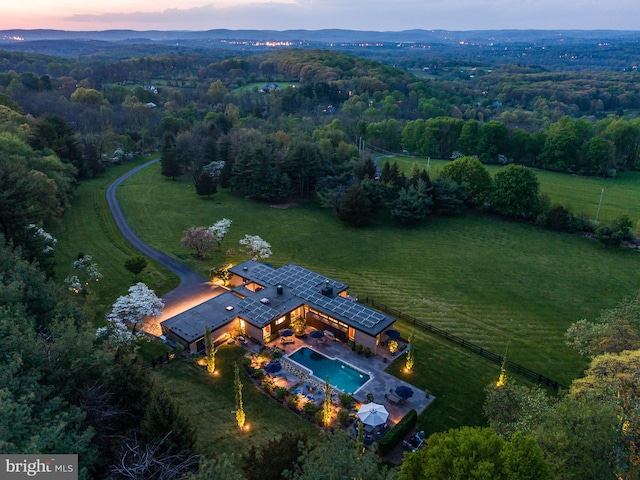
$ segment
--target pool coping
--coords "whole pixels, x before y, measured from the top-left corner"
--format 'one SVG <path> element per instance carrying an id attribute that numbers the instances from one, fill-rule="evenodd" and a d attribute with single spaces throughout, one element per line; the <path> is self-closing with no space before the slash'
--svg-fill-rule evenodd
<path id="1" fill-rule="evenodd" d="M 367 375 L 369 378 L 356 389 L 352 392 L 347 392 L 341 389 L 330 382 L 331 387 L 335 390 L 341 393 L 348 393 L 353 396 L 355 395 L 370 382 L 374 379 L 374 373 L 370 371 L 366 371 L 336 356 L 332 357 L 316 349 L 309 345 L 301 345 L 300 347 L 286 354 L 284 358 L 300 367 L 308 372 L 308 374 L 316 379 L 323 384 L 327 381 L 320 379 L 310 368 L 290 358 L 290 356 L 305 348 L 320 355 L 325 358 L 342 363 L 359 373 Z"/>

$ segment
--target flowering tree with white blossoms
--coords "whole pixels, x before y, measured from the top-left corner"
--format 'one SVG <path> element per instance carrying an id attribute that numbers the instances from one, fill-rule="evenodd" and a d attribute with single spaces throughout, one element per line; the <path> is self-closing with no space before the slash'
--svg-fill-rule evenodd
<path id="1" fill-rule="evenodd" d="M 116 349 L 123 347 L 131 347 L 135 348 L 135 336 L 126 326 L 118 316 L 108 316 L 108 322 L 107 326 L 98 328 L 96 332 L 96 337 L 99 341 L 108 343 Z"/>
<path id="2" fill-rule="evenodd" d="M 135 332 L 136 325 L 145 318 L 150 316 L 161 317 L 164 306 L 164 302 L 150 289 L 144 283 L 140 282 L 135 285 L 131 286 L 127 295 L 120 296 L 113 305 L 112 311 L 107 317 L 110 322 L 114 322 L 118 320 L 123 323 L 128 323 L 132 324 L 132 332 Z"/>
<path id="3" fill-rule="evenodd" d="M 57 243 L 57 239 L 40 227 L 38 227 L 34 224 L 29 224 L 26 228 L 31 231 L 34 238 L 38 240 L 42 243 L 42 253 L 48 254 L 54 252 L 54 248 Z"/>
<path id="4" fill-rule="evenodd" d="M 99 281 L 103 275 L 99 272 L 97 263 L 93 262 L 92 255 L 81 255 L 73 264 L 73 268 L 78 271 L 78 274 L 65 278 L 65 282 L 70 286 L 67 288 L 75 293 L 86 292 L 90 283 Z"/>
<path id="5" fill-rule="evenodd" d="M 208 229 L 217 245 L 217 250 L 220 251 L 221 249 L 221 244 L 229 230 L 232 220 L 224 218 L 212 224 L 212 226 Z"/>
<path id="6" fill-rule="evenodd" d="M 266 258 L 271 257 L 272 253 L 270 244 L 257 235 L 250 235 L 246 234 L 244 238 L 238 242 L 243 246 L 245 251 L 253 260 L 257 260 L 262 258 Z"/>
<path id="7" fill-rule="evenodd" d="M 205 165 L 201 170 L 211 176 L 215 181 L 219 181 L 222 171 L 224 167 L 225 163 L 224 161 L 215 161 Z"/>

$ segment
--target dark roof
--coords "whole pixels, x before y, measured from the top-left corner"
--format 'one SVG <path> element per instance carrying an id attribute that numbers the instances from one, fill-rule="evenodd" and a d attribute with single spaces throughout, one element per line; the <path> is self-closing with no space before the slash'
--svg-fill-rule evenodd
<path id="1" fill-rule="evenodd" d="M 271 289 L 276 290 L 278 285 L 283 286 L 283 294 L 303 300 L 300 304 L 307 304 L 312 307 L 364 332 L 376 335 L 395 322 L 394 318 L 344 297 L 337 295 L 347 289 L 348 285 L 304 268 L 294 264 L 287 264 L 277 269 L 255 261 L 250 260 L 229 269 L 232 273 L 265 286 L 265 290 L 260 291 L 258 295 L 263 295 L 270 300 L 273 298 Z M 322 294 L 326 286 L 331 287 L 332 292 L 328 294 Z"/>
<path id="2" fill-rule="evenodd" d="M 174 332 L 186 341 L 192 342 L 203 336 L 207 325 L 212 332 L 228 323 L 237 317 L 237 305 L 242 299 L 230 292 L 226 292 L 222 294 L 181 313 L 162 322 L 162 326 Z M 227 307 L 233 308 L 227 311 Z"/>
<path id="3" fill-rule="evenodd" d="M 253 260 L 250 260 L 230 268 L 230 272 L 241 277 L 247 281 L 256 283 L 265 288 L 254 292 L 241 285 L 233 290 L 244 297 L 243 299 L 231 292 L 226 292 L 163 322 L 162 325 L 175 332 L 187 341 L 193 341 L 202 336 L 207 323 L 211 331 L 222 326 L 237 317 L 241 318 L 260 328 L 291 311 L 305 304 L 346 324 L 371 335 L 375 335 L 387 329 L 395 322 L 394 318 L 339 295 L 347 289 L 348 285 L 294 264 L 287 264 L 277 269 Z"/>

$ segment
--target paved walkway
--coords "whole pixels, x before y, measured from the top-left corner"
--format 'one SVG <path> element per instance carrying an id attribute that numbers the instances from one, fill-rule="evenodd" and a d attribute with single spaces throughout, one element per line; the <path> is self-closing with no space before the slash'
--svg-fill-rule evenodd
<path id="1" fill-rule="evenodd" d="M 162 317 L 146 319 L 142 327 L 144 331 L 157 336 L 161 334 L 159 323 L 175 315 L 222 293 L 224 289 L 212 283 L 182 263 L 151 247 L 142 241 L 135 233 L 129 225 L 120 206 L 116 196 L 116 189 L 122 182 L 144 168 L 145 168 L 159 161 L 156 159 L 133 169 L 115 181 L 107 188 L 106 199 L 116 225 L 125 239 L 139 252 L 167 268 L 179 277 L 180 283 L 178 287 L 162 296 L 165 306 Z"/>

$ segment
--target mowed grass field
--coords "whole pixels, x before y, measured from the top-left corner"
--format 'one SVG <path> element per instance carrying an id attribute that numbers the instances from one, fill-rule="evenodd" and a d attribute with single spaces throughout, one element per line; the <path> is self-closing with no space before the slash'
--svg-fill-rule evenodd
<path id="1" fill-rule="evenodd" d="M 221 191 L 209 199 L 197 196 L 190 181 L 172 181 L 162 178 L 157 164 L 131 177 L 119 190 L 119 198 L 129 221 L 142 239 L 207 275 L 211 267 L 230 260 L 236 263 L 247 258 L 239 252 L 238 240 L 247 233 L 259 235 L 271 243 L 274 254 L 268 261 L 277 266 L 293 262 L 349 284 L 351 292 L 361 297 L 372 297 L 502 355 L 508 349 L 510 359 L 567 385 L 580 374 L 587 363 L 564 345 L 563 333 L 571 323 L 582 318 L 595 319 L 601 311 L 637 289 L 640 281 L 640 256 L 631 249 L 605 249 L 596 241 L 474 214 L 451 218 L 435 218 L 418 227 L 408 229 L 382 224 L 359 230 L 341 225 L 332 212 L 317 208 L 312 202 L 277 208 L 240 199 Z M 410 382 L 430 390 L 439 400 L 421 417 L 421 424 L 429 431 L 482 422 L 481 411 L 484 387 L 497 377 L 499 367 L 428 334 L 417 332 L 418 363 Z M 231 257 L 213 251 L 206 260 L 197 260 L 180 246 L 181 233 L 190 226 L 209 225 L 224 217 L 234 220 L 221 251 L 236 250 Z M 411 327 L 400 322 L 399 328 L 406 337 L 411 331 Z"/>
<path id="2" fill-rule="evenodd" d="M 140 254 L 122 238 L 114 222 L 106 203 L 105 195 L 108 185 L 134 167 L 150 159 L 145 158 L 129 163 L 112 167 L 102 176 L 81 182 L 77 189 L 75 197 L 63 219 L 51 232 L 58 241 L 56 248 L 56 274 L 61 282 L 67 277 L 76 273 L 72 266 L 79 253 L 92 256 L 103 276 L 101 280 L 90 287 L 97 295 L 98 309 L 97 322 L 101 321 L 102 314 L 107 311 L 119 295 L 125 294 L 128 288 L 136 282 L 134 276 L 124 268 L 124 263 L 127 258 Z M 162 294 L 176 287 L 179 281 L 172 273 L 148 259 L 148 266 L 137 279 L 154 288 L 158 294 Z"/>
<path id="3" fill-rule="evenodd" d="M 575 215 L 583 215 L 587 218 L 594 219 L 598 216 L 599 222 L 610 222 L 625 214 L 629 215 L 634 224 L 636 234 L 640 234 L 640 172 L 622 172 L 615 178 L 584 177 L 541 170 L 535 170 L 539 180 L 541 193 L 548 196 L 552 204 L 562 205 Z M 450 161 L 399 156 L 390 158 L 380 158 L 379 163 L 381 167 L 385 160 L 397 162 L 402 171 L 410 173 L 414 165 L 424 168 L 429 164 L 429 170 L 433 178 L 437 177 L 439 170 Z M 493 175 L 503 167 L 495 165 L 486 165 L 489 172 Z M 597 210 L 602 193 L 602 202 L 599 215 Z"/>

